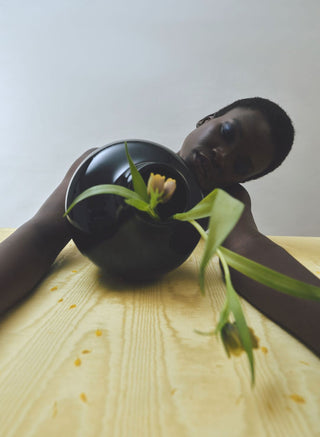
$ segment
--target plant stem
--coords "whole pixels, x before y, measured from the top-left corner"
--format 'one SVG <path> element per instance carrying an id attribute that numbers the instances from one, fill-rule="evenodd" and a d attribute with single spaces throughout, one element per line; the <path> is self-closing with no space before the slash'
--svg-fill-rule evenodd
<path id="1" fill-rule="evenodd" d="M 160 220 L 160 217 L 159 216 L 154 209 L 154 207 L 153 209 L 150 205 L 149 208 L 146 212 L 153 218 L 157 220 Z"/>
<path id="2" fill-rule="evenodd" d="M 232 284 L 230 272 L 228 264 L 220 248 L 218 246 L 216 253 L 220 259 L 224 275 L 226 287 L 226 299 L 223 308 L 220 312 L 219 321 L 213 333 L 217 335 L 220 334 L 222 329 L 228 321 L 229 315 L 231 313 L 233 314 L 241 340 L 243 349 L 247 355 L 251 372 L 251 381 L 253 386 L 255 378 L 253 348 L 249 330 L 241 306 L 240 300 L 238 295 Z M 208 240 L 208 235 L 198 222 L 194 220 L 188 220 L 197 230 L 204 240 Z M 230 354 L 223 340 L 224 346 L 228 355 Z"/>
<path id="3" fill-rule="evenodd" d="M 193 225 L 199 233 L 201 237 L 205 240 L 207 240 L 208 237 L 206 232 L 199 223 L 195 220 L 189 220 L 189 223 Z"/>
<path id="4" fill-rule="evenodd" d="M 222 265 L 225 276 L 226 282 L 229 281 L 227 282 L 231 281 L 229 268 L 227 263 L 225 259 L 225 258 L 220 250 L 221 249 L 217 249 L 217 255 L 218 255 Z"/>

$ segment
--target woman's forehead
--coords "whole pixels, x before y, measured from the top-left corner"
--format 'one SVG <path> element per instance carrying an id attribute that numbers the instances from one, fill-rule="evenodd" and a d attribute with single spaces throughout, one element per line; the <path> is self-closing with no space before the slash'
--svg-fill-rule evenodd
<path id="1" fill-rule="evenodd" d="M 268 123 L 266 120 L 263 114 L 258 110 L 242 107 L 238 107 L 230 110 L 224 114 L 218 117 L 214 117 L 217 119 L 222 119 L 235 118 L 239 120 L 240 121 L 247 123 L 259 123 L 264 124 L 268 129 L 269 127 Z"/>
<path id="2" fill-rule="evenodd" d="M 230 111 L 229 116 L 237 118 L 241 126 L 242 140 L 243 147 L 247 149 L 248 153 L 250 153 L 255 160 L 258 167 L 268 166 L 273 159 L 275 150 L 273 141 L 272 140 L 270 127 L 264 116 L 258 111 L 243 108 L 239 108 L 237 112 L 237 110 Z"/>
<path id="3" fill-rule="evenodd" d="M 235 108 L 229 111 L 220 117 L 216 118 L 216 120 L 221 120 L 221 122 L 228 120 L 232 120 L 235 121 L 241 135 L 245 137 L 247 141 L 248 140 L 259 141 L 259 143 L 265 143 L 269 145 L 269 147 L 272 142 L 271 133 L 270 127 L 268 122 L 260 111 L 247 108 Z"/>

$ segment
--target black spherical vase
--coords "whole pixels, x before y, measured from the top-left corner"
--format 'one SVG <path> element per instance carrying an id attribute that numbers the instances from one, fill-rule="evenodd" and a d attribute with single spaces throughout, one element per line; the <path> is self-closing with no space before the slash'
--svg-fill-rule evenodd
<path id="1" fill-rule="evenodd" d="M 146 182 L 152 172 L 176 179 L 177 187 L 175 193 L 167 203 L 158 205 L 159 222 L 148 215 L 126 204 L 122 197 L 108 194 L 95 196 L 82 201 L 74 207 L 68 215 L 73 239 L 79 250 L 98 266 L 113 276 L 119 276 L 127 280 L 151 280 L 181 265 L 189 256 L 199 241 L 199 235 L 195 228 L 187 222 L 180 222 L 170 218 L 174 213 L 188 211 L 202 199 L 202 193 L 189 169 L 181 158 L 169 149 L 155 143 L 139 140 L 128 140 L 127 143 L 130 156 Z M 66 211 L 77 196 L 85 190 L 95 185 L 106 184 L 114 184 L 133 189 L 131 175 L 123 141 L 102 147 L 89 155 L 76 171 L 71 180 L 66 195 Z"/>

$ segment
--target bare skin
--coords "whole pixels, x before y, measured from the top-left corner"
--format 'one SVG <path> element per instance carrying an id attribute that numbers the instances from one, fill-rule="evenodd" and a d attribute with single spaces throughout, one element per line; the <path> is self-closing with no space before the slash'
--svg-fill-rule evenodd
<path id="1" fill-rule="evenodd" d="M 183 158 L 194 173 L 202 190 L 206 193 L 215 188 L 224 187 L 243 182 L 249 177 L 257 175 L 271 163 L 274 152 L 274 147 L 271 139 L 269 127 L 264 118 L 259 112 L 243 108 L 236 108 L 217 118 L 206 118 L 198 123 L 198 127 L 187 136 L 178 154 Z"/>
<path id="2" fill-rule="evenodd" d="M 232 195 L 245 203 L 246 207 L 240 220 L 223 245 L 232 250 L 278 271 L 308 283 L 320 286 L 320 281 L 284 250 L 259 232 L 252 216 L 250 197 L 244 188 L 239 185 L 245 178 L 258 173 L 269 165 L 272 158 L 273 148 L 267 127 L 260 115 L 254 111 L 240 108 L 230 111 L 222 117 L 214 119 L 209 117 L 199 124 L 198 128 L 187 136 L 179 153 L 195 173 L 204 192 L 210 191 L 216 187 L 224 187 Z M 84 154 L 73 164 L 63 180 L 33 218 L 22 226 L 0 245 L 0 315 L 6 311 L 29 293 L 48 271 L 56 257 L 70 239 L 67 220 L 63 218 L 65 195 L 70 178 L 78 165 L 94 148 Z M 263 286 L 232 270 L 232 280 L 237 291 L 253 305 L 297 338 L 320 357 L 320 342 L 317 335 L 320 323 L 320 303 L 305 301 L 282 294 Z M 231 134 L 225 131 L 232 129 L 227 123 L 235 123 L 238 131 Z M 209 170 L 209 175 L 204 174 Z"/>
<path id="3" fill-rule="evenodd" d="M 202 189 L 206 193 L 217 187 L 223 188 L 245 204 L 245 209 L 239 221 L 234 229 L 223 244 L 227 248 L 246 257 L 294 278 L 320 287 L 320 280 L 282 248 L 260 233 L 254 221 L 251 209 L 251 202 L 248 192 L 238 183 L 244 181 L 249 177 L 258 174 L 271 163 L 274 150 L 268 126 L 260 113 L 245 108 L 236 108 L 221 117 L 215 118 L 208 116 L 198 122 L 197 128 L 186 137 L 179 154 L 186 162 L 197 176 L 198 182 Z M 320 357 L 320 342 L 318 335 L 320 328 L 320 302 L 308 301 L 289 296 L 262 285 L 231 269 L 232 282 L 235 288 L 246 300 L 302 342 Z"/>
<path id="4" fill-rule="evenodd" d="M 231 274 L 233 284 L 238 293 L 259 310 L 299 340 L 320 357 L 320 342 L 319 338 L 320 322 L 320 302 L 316 301 L 299 299 L 276 291 L 253 280 L 232 269 Z M 259 232 L 254 220 L 251 209 L 251 201 L 247 191 L 240 185 L 236 185 L 226 190 L 232 195 L 242 201 L 245 205 L 245 209 L 239 221 L 234 229 L 224 242 L 223 246 L 248 258 L 298 280 L 320 287 L 320 280 L 294 258 L 289 253 Z"/>
<path id="5" fill-rule="evenodd" d="M 6 311 L 29 293 L 48 271 L 57 256 L 70 239 L 69 229 L 67 219 L 63 218 L 64 210 L 64 201 L 66 192 L 70 179 L 80 162 L 90 153 L 95 149 L 91 149 L 86 152 L 78 159 L 72 165 L 63 180 L 38 211 L 35 216 L 19 228 L 5 240 L 0 245 L 0 315 Z"/>

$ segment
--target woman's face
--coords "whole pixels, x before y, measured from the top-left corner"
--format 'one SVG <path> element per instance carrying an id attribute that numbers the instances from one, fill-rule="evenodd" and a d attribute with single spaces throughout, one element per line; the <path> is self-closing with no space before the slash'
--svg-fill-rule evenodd
<path id="1" fill-rule="evenodd" d="M 202 190 L 208 192 L 215 188 L 229 186 L 236 183 L 242 182 L 266 169 L 272 161 L 274 149 L 271 139 L 269 126 L 259 111 L 239 107 L 231 110 L 221 117 L 215 118 L 209 116 L 199 122 L 196 129 L 187 136 L 178 154 L 184 159 L 195 175 Z"/>

